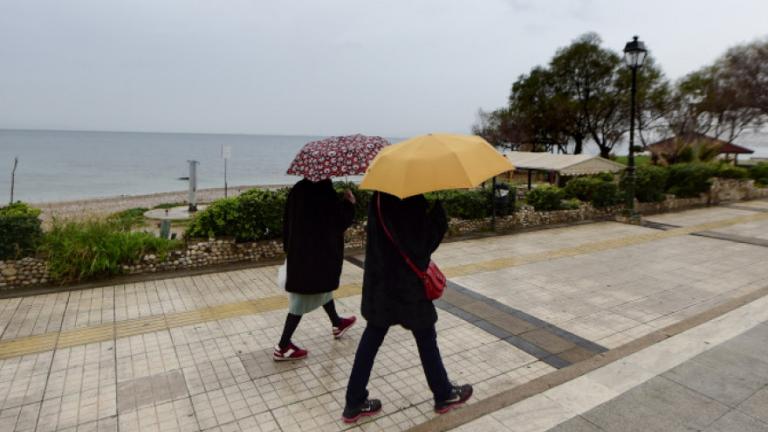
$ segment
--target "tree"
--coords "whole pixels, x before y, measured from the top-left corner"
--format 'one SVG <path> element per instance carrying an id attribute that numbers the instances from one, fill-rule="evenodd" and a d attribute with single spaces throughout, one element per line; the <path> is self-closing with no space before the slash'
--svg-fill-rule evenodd
<path id="1" fill-rule="evenodd" d="M 717 73 L 716 78 L 722 87 L 729 95 L 739 102 L 736 106 L 746 107 L 756 110 L 763 116 L 768 116 L 768 37 L 749 44 L 737 46 L 729 49 L 723 57 L 717 61 L 716 66 Z"/>
<path id="2" fill-rule="evenodd" d="M 518 135 L 532 151 L 549 151 L 556 147 L 560 152 L 567 153 L 570 138 L 577 139 L 575 152 L 580 153 L 585 132 L 579 129 L 579 114 L 567 96 L 561 93 L 556 84 L 555 78 L 550 71 L 541 67 L 536 67 L 527 75 L 521 75 L 513 85 L 509 99 L 509 114 L 517 126 Z"/>
<path id="3" fill-rule="evenodd" d="M 518 150 L 522 140 L 519 135 L 519 129 L 513 125 L 510 113 L 507 108 L 501 108 L 490 112 L 479 110 L 477 116 L 477 121 L 472 127 L 473 134 L 483 137 L 487 141 L 496 147 L 511 150 Z"/>
<path id="4" fill-rule="evenodd" d="M 608 157 L 615 144 L 620 140 L 628 126 L 628 116 L 625 107 L 627 90 L 619 76 L 620 57 L 615 53 L 600 46 L 601 42 L 599 36 L 593 33 L 588 33 L 577 39 L 568 46 L 559 50 L 550 63 L 550 69 L 558 88 L 558 93 L 569 100 L 569 104 L 578 112 L 579 124 L 583 126 L 583 130 L 600 149 L 601 156 Z"/>
<path id="5" fill-rule="evenodd" d="M 628 130 L 630 113 L 629 108 L 630 72 L 622 63 L 619 54 L 602 47 L 600 37 L 593 33 L 588 33 L 578 38 L 569 45 L 557 51 L 547 67 L 537 66 L 529 73 L 521 76 L 513 83 L 508 105 L 503 111 L 503 122 L 495 123 L 488 120 L 477 126 L 478 130 L 503 126 L 525 147 L 535 150 L 546 151 L 555 148 L 562 152 L 568 152 L 572 147 L 574 154 L 582 153 L 584 146 L 591 141 L 598 146 L 603 157 L 608 157 L 615 146 Z M 649 59 L 638 80 L 638 119 L 640 128 L 655 129 L 666 110 L 669 98 L 669 86 L 660 69 Z"/>
<path id="6" fill-rule="evenodd" d="M 768 39 L 732 48 L 712 64 L 686 76 L 678 82 L 666 117 L 669 129 L 677 136 L 692 132 L 705 134 L 732 143 L 745 129 L 760 127 L 768 115 Z"/>
<path id="7" fill-rule="evenodd" d="M 648 137 L 661 135 L 665 127 L 664 119 L 670 109 L 672 93 L 671 86 L 661 70 L 656 64 L 655 59 L 649 56 L 645 61 L 643 67 L 639 68 L 637 74 L 636 123 L 638 135 L 641 145 L 645 148 L 648 144 Z M 630 71 L 625 79 L 631 80 Z M 627 101 L 627 110 L 631 101 Z M 632 85 L 629 81 L 627 85 Z"/>

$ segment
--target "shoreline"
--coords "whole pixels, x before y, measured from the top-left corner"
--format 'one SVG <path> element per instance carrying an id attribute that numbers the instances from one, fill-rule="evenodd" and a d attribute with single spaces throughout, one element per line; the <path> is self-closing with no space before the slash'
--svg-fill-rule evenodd
<path id="1" fill-rule="evenodd" d="M 132 208 L 142 207 L 150 209 L 158 205 L 169 203 L 181 203 L 182 205 L 187 203 L 188 191 L 182 191 L 162 192 L 138 195 L 126 195 L 107 197 L 86 198 L 75 200 L 40 202 L 33 202 L 27 203 L 41 210 L 41 219 L 46 222 L 55 218 L 68 219 L 107 215 Z M 197 190 L 197 199 L 199 203 L 208 203 L 220 198 L 224 198 L 224 188 L 208 188 Z M 274 189 L 292 186 L 287 184 L 276 184 L 272 185 L 241 185 L 228 187 L 228 197 L 237 196 L 248 190 L 257 188 L 266 189 Z"/>

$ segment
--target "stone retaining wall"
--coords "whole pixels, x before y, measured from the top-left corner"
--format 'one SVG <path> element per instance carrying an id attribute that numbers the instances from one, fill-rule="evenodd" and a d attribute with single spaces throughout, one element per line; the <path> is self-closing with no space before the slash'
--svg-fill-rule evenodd
<path id="1" fill-rule="evenodd" d="M 241 243 L 229 239 L 189 241 L 185 249 L 171 252 L 168 256 L 163 258 L 153 255 L 146 255 L 139 264 L 124 266 L 123 270 L 127 274 L 151 273 L 165 271 L 194 269 L 208 266 L 240 262 L 255 262 L 279 258 L 283 256 L 281 240 Z M 768 198 L 768 188 L 756 188 L 753 181 L 742 181 L 726 179 L 715 179 L 711 192 L 696 198 L 678 199 L 671 195 L 662 203 L 638 203 L 637 209 L 640 214 L 651 214 L 676 211 L 735 200 Z M 623 207 L 596 209 L 585 203 L 579 209 L 544 212 L 538 212 L 528 205 L 511 215 L 495 218 L 496 231 L 506 232 L 535 227 L 573 223 L 592 220 L 614 219 L 623 213 Z M 0 261 L 0 291 L 49 284 L 50 278 L 46 263 L 39 258 L 25 258 L 17 261 Z M 450 220 L 448 237 L 453 237 L 492 230 L 492 222 L 490 218 L 475 220 Z M 365 247 L 365 228 L 363 224 L 354 226 L 347 231 L 345 240 L 347 249 L 359 249 Z"/>
<path id="2" fill-rule="evenodd" d="M 48 283 L 49 278 L 47 265 L 45 261 L 37 258 L 28 258 L 30 257 L 19 260 L 0 261 L 0 291 L 12 289 L 25 286 L 44 285 Z"/>
<path id="3" fill-rule="evenodd" d="M 636 203 L 636 211 L 642 215 L 647 215 L 670 212 L 680 211 L 709 205 L 711 198 L 706 194 L 702 194 L 701 196 L 693 198 L 677 198 L 673 195 L 667 195 L 665 201 L 654 203 Z"/>
<path id="4" fill-rule="evenodd" d="M 714 178 L 709 192 L 710 200 L 710 204 L 717 204 L 721 202 L 729 202 L 764 198 L 768 198 L 768 188 L 762 188 L 756 187 L 754 180 L 748 180 L 726 179 Z"/>

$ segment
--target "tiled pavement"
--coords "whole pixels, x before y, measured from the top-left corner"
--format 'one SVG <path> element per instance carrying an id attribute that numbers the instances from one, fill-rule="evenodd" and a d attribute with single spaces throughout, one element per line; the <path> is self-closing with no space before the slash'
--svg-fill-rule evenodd
<path id="1" fill-rule="evenodd" d="M 658 432 L 681 431 L 732 432 L 768 432 L 768 319 L 768 298 L 764 297 L 717 318 L 558 386 L 479 418 L 460 427 L 457 431 L 518 432 Z"/>
<path id="2" fill-rule="evenodd" d="M 768 431 L 768 321 L 706 352 L 701 354 L 613 399 L 554 428 L 551 432 L 648 431 L 698 430 L 709 432 L 747 432 Z"/>
<path id="3" fill-rule="evenodd" d="M 327 319 L 319 311 L 304 318 L 294 339 L 312 352 L 308 361 L 289 365 L 272 363 L 269 354 L 284 321 L 285 297 L 274 284 L 275 267 L 251 269 L 20 298 L 0 300 L 0 431 L 23 430 L 339 430 L 345 428 L 338 420 L 343 392 L 361 328 L 353 329 L 343 341 L 332 341 Z M 768 285 L 768 248 L 757 245 L 688 235 L 695 232 L 737 230 L 741 236 L 757 238 L 768 229 L 768 213 L 762 212 L 763 202 L 741 203 L 739 208 L 710 208 L 649 219 L 678 227 L 664 230 L 613 223 L 602 223 L 444 244 L 435 256 L 455 285 L 443 300 L 438 329 L 441 349 L 452 380 L 476 384 L 476 401 L 514 387 L 564 366 L 549 356 L 574 363 L 715 306 L 734 297 Z M 354 430 L 402 430 L 433 417 L 429 395 L 411 336 L 397 328 L 388 335 L 372 376 L 371 391 L 385 401 L 385 413 Z M 341 314 L 357 313 L 362 270 L 347 262 L 337 297 Z"/>

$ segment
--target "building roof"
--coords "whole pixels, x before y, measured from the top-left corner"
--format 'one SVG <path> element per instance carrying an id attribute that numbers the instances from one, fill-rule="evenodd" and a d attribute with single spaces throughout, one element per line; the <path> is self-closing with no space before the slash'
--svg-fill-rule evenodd
<path id="1" fill-rule="evenodd" d="M 753 154 L 753 150 L 699 133 L 689 133 L 668 138 L 649 145 L 648 150 L 652 153 L 656 154 L 663 153 L 672 153 L 680 143 L 691 144 L 695 149 L 705 144 L 719 146 L 719 154 Z"/>
<path id="2" fill-rule="evenodd" d="M 580 155 L 554 154 L 542 152 L 528 152 L 508 151 L 503 153 L 512 163 L 516 169 L 525 170 L 554 171 L 564 176 L 572 176 L 596 174 L 606 172 L 616 173 L 626 168 L 624 165 L 601 157 L 597 155 L 579 154 Z"/>

